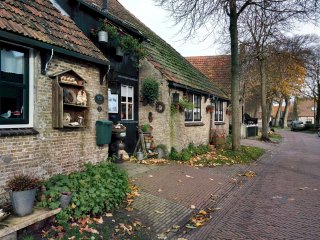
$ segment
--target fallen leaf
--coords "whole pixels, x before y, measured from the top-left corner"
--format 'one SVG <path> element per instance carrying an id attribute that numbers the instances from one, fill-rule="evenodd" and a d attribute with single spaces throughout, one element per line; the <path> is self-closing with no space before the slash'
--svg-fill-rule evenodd
<path id="1" fill-rule="evenodd" d="M 316 188 L 313 189 L 314 191 L 318 191 L 318 189 Z"/>
<path id="2" fill-rule="evenodd" d="M 162 192 L 163 190 L 162 189 L 158 189 L 158 192 Z"/>
<path id="3" fill-rule="evenodd" d="M 183 238 L 179 238 L 176 240 L 187 240 L 189 239 Z"/>
<path id="4" fill-rule="evenodd" d="M 296 199 L 292 198 L 289 198 L 288 201 L 294 201 Z"/>
<path id="5" fill-rule="evenodd" d="M 303 187 L 299 188 L 299 190 L 305 190 L 309 188 L 307 187 Z"/>
<path id="6" fill-rule="evenodd" d="M 255 172 L 251 171 L 248 171 L 244 173 L 243 176 L 249 177 L 253 177 L 257 175 Z"/>
<path id="7" fill-rule="evenodd" d="M 152 175 L 147 176 L 151 178 L 154 176 Z"/>
<path id="8" fill-rule="evenodd" d="M 157 234 L 157 238 L 161 240 L 166 240 L 167 238 L 168 237 L 164 234 Z"/>
<path id="9" fill-rule="evenodd" d="M 206 215 L 208 213 L 206 211 L 202 210 L 201 210 L 197 213 L 201 215 Z"/>
<path id="10" fill-rule="evenodd" d="M 214 181 L 214 179 L 210 178 L 208 178 L 212 181 Z"/>
<path id="11" fill-rule="evenodd" d="M 99 233 L 96 229 L 88 227 L 88 226 L 87 224 L 84 228 L 80 228 L 79 232 L 81 233 L 86 232 L 95 234 L 99 234 Z"/>
<path id="12" fill-rule="evenodd" d="M 102 224 L 104 222 L 102 217 L 98 218 L 94 218 L 92 219 L 95 223 L 100 224 Z"/>
<path id="13" fill-rule="evenodd" d="M 195 178 L 193 177 L 188 175 L 184 175 L 188 178 Z"/>
<path id="14" fill-rule="evenodd" d="M 179 179 L 178 182 L 182 182 L 183 181 Z"/>
<path id="15" fill-rule="evenodd" d="M 196 208 L 195 205 L 191 205 L 190 207 L 191 209 L 195 209 Z"/>
<path id="16" fill-rule="evenodd" d="M 223 208 L 218 207 L 216 208 L 212 209 L 214 210 L 221 210 Z"/>
<path id="17" fill-rule="evenodd" d="M 278 196 L 274 196 L 271 198 L 276 199 L 282 199 L 282 197 L 277 195 Z"/>
<path id="18" fill-rule="evenodd" d="M 68 240 L 72 240 L 75 239 L 75 236 L 71 236 L 73 237 L 69 237 Z"/>
<path id="19" fill-rule="evenodd" d="M 157 210 L 154 211 L 159 214 L 163 214 L 164 212 Z"/>
<path id="20" fill-rule="evenodd" d="M 126 207 L 125 209 L 130 212 L 134 210 L 134 208 L 130 206 Z"/>
<path id="21" fill-rule="evenodd" d="M 188 224 L 184 227 L 191 229 L 195 229 L 198 228 L 192 225 Z"/>
<path id="22" fill-rule="evenodd" d="M 177 225 L 173 225 L 172 228 L 175 229 L 179 229 L 181 227 Z"/>

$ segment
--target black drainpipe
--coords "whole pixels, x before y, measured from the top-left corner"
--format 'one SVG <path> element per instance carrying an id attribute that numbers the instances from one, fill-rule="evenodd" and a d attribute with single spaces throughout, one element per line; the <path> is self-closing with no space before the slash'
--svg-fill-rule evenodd
<path id="1" fill-rule="evenodd" d="M 109 0 L 103 0 L 102 3 L 102 12 L 108 13 L 106 12 L 108 12 L 108 8 L 107 4 L 108 6 L 107 1 Z"/>

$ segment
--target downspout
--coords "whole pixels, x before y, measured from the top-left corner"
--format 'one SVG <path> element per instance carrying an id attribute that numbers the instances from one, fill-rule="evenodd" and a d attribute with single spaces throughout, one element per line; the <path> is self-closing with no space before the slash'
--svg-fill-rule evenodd
<path id="1" fill-rule="evenodd" d="M 108 13 L 108 0 L 102 0 L 102 10 L 101 8 L 102 12 L 107 13 Z"/>

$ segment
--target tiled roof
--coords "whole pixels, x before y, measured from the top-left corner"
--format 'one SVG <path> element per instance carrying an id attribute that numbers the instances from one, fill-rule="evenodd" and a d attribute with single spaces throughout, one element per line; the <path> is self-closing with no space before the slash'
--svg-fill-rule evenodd
<path id="1" fill-rule="evenodd" d="M 314 108 L 314 101 L 312 99 L 308 99 L 304 98 L 305 99 L 299 99 L 298 102 L 298 116 L 301 117 L 314 117 L 314 111 L 311 110 Z"/>
<path id="2" fill-rule="evenodd" d="M 194 66 L 198 69 L 212 81 L 220 87 L 226 92 L 231 95 L 231 56 L 229 55 L 220 55 L 218 56 L 204 56 L 186 57 L 187 60 Z"/>
<path id="3" fill-rule="evenodd" d="M 130 24 L 140 31 L 144 36 L 150 40 L 150 43 L 146 44 L 147 54 L 147 58 L 163 75 L 167 80 L 209 93 L 227 99 L 229 98 L 221 89 L 214 84 L 204 75 L 200 71 L 194 67 L 180 54 L 172 47 L 127 10 L 116 0 L 108 0 L 108 10 L 110 14 L 117 18 Z M 102 6 L 102 0 L 84 0 L 88 3 L 90 3 L 97 7 Z"/>
<path id="4" fill-rule="evenodd" d="M 53 5 L 49 0 L 0 0 L 0 29 L 8 32 L 17 34 L 42 42 L 85 55 L 95 59 L 98 59 L 104 61 L 108 61 L 100 51 L 81 31 L 75 24 L 70 17 L 62 15 Z"/>

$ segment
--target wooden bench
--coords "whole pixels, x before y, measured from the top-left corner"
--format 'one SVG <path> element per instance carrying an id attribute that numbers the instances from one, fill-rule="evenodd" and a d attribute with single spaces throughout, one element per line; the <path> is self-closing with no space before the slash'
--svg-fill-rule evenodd
<path id="1" fill-rule="evenodd" d="M 7 219 L 0 223 L 1 224 L 6 226 L 1 227 L 0 230 L 0 240 L 16 240 L 17 238 L 17 231 L 27 227 L 31 225 L 46 219 L 56 215 L 57 214 L 61 211 L 61 208 L 59 208 L 54 210 L 44 209 L 34 209 L 33 213 L 29 215 L 23 217 L 9 216 Z"/>

